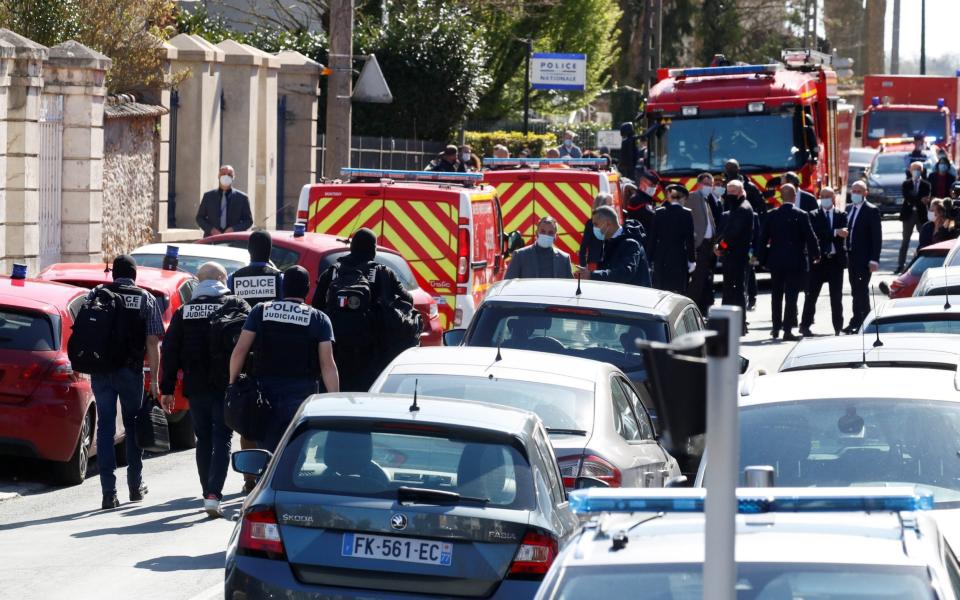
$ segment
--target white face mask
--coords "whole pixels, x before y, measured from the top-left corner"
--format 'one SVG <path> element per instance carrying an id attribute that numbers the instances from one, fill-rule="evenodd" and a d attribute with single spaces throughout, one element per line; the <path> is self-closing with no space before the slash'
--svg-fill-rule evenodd
<path id="1" fill-rule="evenodd" d="M 853 193 L 851 195 L 851 200 L 853 204 L 858 205 L 862 203 L 864 199 L 863 194 Z"/>
<path id="2" fill-rule="evenodd" d="M 936 217 L 936 212 L 932 210 L 928 210 L 927 213 L 927 217 L 929 221 L 935 221 Z"/>
<path id="3" fill-rule="evenodd" d="M 471 154 L 469 153 L 463 153 L 461 156 L 461 160 L 464 162 L 469 162 L 471 158 Z"/>
<path id="4" fill-rule="evenodd" d="M 221 175 L 219 179 L 220 184 L 225 187 L 230 187 L 233 181 L 233 177 L 229 175 Z"/>
<path id="5" fill-rule="evenodd" d="M 655 196 L 657 190 L 657 186 L 652 186 L 645 188 L 645 192 L 648 196 L 653 197 Z"/>
<path id="6" fill-rule="evenodd" d="M 828 210 L 832 208 L 833 204 L 833 200 L 830 198 L 821 198 L 819 201 L 821 206 L 824 210 Z"/>
<path id="7" fill-rule="evenodd" d="M 549 248 L 553 246 L 555 237 L 550 235 L 544 234 L 538 234 L 537 239 L 537 245 L 543 248 Z"/>
<path id="8" fill-rule="evenodd" d="M 712 186 L 710 186 L 702 185 L 700 189 L 703 196 L 708 196 L 712 194 L 714 189 Z"/>
<path id="9" fill-rule="evenodd" d="M 566 139 L 563 141 L 563 145 L 567 147 L 571 147 L 573 144 L 573 140 L 571 139 Z"/>

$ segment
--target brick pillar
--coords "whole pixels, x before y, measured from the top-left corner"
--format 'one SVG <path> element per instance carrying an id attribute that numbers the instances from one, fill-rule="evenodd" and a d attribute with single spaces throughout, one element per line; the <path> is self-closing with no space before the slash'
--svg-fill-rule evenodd
<path id="1" fill-rule="evenodd" d="M 41 75 L 48 51 L 45 47 L 7 29 L 0 29 L 0 40 L 13 46 L 14 58 L 9 81 L 6 122 L 6 208 L 5 257 L 8 261 L 25 262 L 31 272 L 36 272 L 39 249 L 39 231 L 38 222 L 39 208 L 38 175 L 39 129 L 38 122 L 43 79 Z"/>
<path id="2" fill-rule="evenodd" d="M 62 258 L 63 262 L 79 262 L 100 261 L 102 253 L 102 214 L 104 151 L 103 118 L 106 92 L 105 76 L 112 63 L 109 58 L 75 41 L 68 41 L 51 48 L 44 72 L 45 94 L 63 95 L 63 138 L 61 236 Z"/>
<path id="3" fill-rule="evenodd" d="M 317 159 L 317 120 L 319 85 L 322 65 L 295 51 L 284 51 L 277 55 L 280 62 L 280 71 L 278 77 L 278 98 L 286 97 L 286 122 L 277 125 L 285 128 L 285 144 L 282 150 L 284 161 L 278 168 L 283 178 L 283 191 L 284 222 L 289 230 L 295 221 L 300 190 L 303 185 L 315 182 L 318 170 Z"/>
<path id="4" fill-rule="evenodd" d="M 7 164 L 7 113 L 11 75 L 14 69 L 15 49 L 13 45 L 4 41 L 0 41 L 0 143 L 0 182 L 6 182 Z M 7 194 L 5 185 L 0 185 L 0 259 L 6 254 L 6 212 Z M 0 273 L 10 273 L 11 266 L 5 259 L 0 261 Z"/>

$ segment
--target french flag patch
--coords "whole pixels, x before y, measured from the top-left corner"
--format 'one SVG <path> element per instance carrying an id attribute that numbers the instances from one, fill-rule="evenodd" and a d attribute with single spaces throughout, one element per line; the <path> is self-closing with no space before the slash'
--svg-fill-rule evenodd
<path id="1" fill-rule="evenodd" d="M 345 308 L 348 306 L 349 302 L 349 297 L 345 296 L 338 296 L 338 302 L 339 308 Z"/>

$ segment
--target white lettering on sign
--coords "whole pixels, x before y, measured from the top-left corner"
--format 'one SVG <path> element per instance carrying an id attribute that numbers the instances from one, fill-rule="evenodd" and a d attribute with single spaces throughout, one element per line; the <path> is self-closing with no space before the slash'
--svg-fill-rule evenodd
<path id="1" fill-rule="evenodd" d="M 263 320 L 297 325 L 302 326 L 307 326 L 310 324 L 311 312 L 311 307 L 305 304 L 296 304 L 281 301 L 279 302 L 274 302 L 264 307 L 263 314 Z"/>
<path id="2" fill-rule="evenodd" d="M 140 310 L 142 303 L 142 296 L 138 295 L 126 294 L 120 294 L 124 301 L 125 308 L 129 309 L 133 309 Z"/>
<path id="3" fill-rule="evenodd" d="M 586 82 L 586 66 L 587 58 L 585 54 L 570 54 L 534 53 L 531 59 L 530 78 L 532 86 L 537 89 L 584 90 Z"/>
<path id="4" fill-rule="evenodd" d="M 183 314 L 183 319 L 205 319 L 221 305 L 218 304 L 205 303 L 203 304 L 190 304 L 184 305 Z"/>
<path id="5" fill-rule="evenodd" d="M 242 298 L 273 297 L 277 297 L 276 277 L 272 275 L 266 275 L 262 276 L 243 276 L 234 278 L 234 288 L 236 295 Z"/>

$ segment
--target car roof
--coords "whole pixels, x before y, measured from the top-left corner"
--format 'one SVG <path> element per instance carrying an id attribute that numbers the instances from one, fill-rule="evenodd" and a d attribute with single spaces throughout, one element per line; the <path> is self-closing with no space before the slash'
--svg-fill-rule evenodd
<path id="1" fill-rule="evenodd" d="M 855 366 L 862 363 L 865 357 L 868 364 L 877 363 L 906 363 L 947 365 L 954 369 L 960 360 L 960 344 L 956 335 L 916 333 L 886 333 L 881 335 L 882 346 L 873 346 L 876 337 L 868 331 L 863 335 L 814 338 L 806 338 L 796 345 L 785 358 L 780 367 L 780 371 L 818 368 L 830 365 L 841 366 Z"/>
<path id="2" fill-rule="evenodd" d="M 285 247 L 304 247 L 319 252 L 324 253 L 332 251 L 349 251 L 349 240 L 335 235 L 313 232 L 306 232 L 301 236 L 295 236 L 293 231 L 283 230 L 270 230 L 270 234 L 274 245 Z M 206 237 L 203 244 L 206 246 L 215 245 L 206 241 L 214 242 L 224 240 L 248 239 L 253 231 L 245 231 Z M 377 252 L 386 252 L 399 255 L 396 251 L 377 245 Z"/>
<path id="3" fill-rule="evenodd" d="M 417 404 L 420 410 L 415 412 L 409 410 L 413 400 L 412 396 L 406 395 L 375 393 L 335 393 L 312 395 L 303 402 L 299 417 L 300 421 L 312 418 L 349 418 L 391 420 L 424 424 L 428 423 L 485 430 L 527 438 L 540 420 L 534 413 L 501 405 L 462 400 L 456 400 L 423 396 L 417 397 Z"/>
<path id="4" fill-rule="evenodd" d="M 917 315 L 926 315 L 935 316 L 939 314 L 960 312 L 960 306 L 952 303 L 950 308 L 944 308 L 945 300 L 943 296 L 923 296 L 892 299 L 881 304 L 867 317 L 867 321 L 871 321 L 875 318 L 888 319 L 902 316 Z"/>
<path id="5" fill-rule="evenodd" d="M 926 400 L 960 402 L 960 394 L 957 390 L 955 370 L 903 367 L 852 367 L 848 368 L 831 368 L 782 372 L 756 377 L 750 389 L 741 391 L 740 402 L 741 407 L 797 401 L 828 399 L 883 399 Z"/>
<path id="6" fill-rule="evenodd" d="M 595 281 L 580 281 L 578 294 L 578 282 L 573 279 L 512 279 L 499 282 L 489 288 L 484 302 L 497 301 L 540 304 L 572 305 L 591 308 L 617 310 L 652 314 L 669 315 L 677 305 L 693 304 L 690 300 L 683 296 L 647 287 Z"/>
<path id="7" fill-rule="evenodd" d="M 210 258 L 211 260 L 224 259 L 239 261 L 250 263 L 249 253 L 246 249 L 227 246 L 206 244 L 186 243 L 188 244 L 169 244 L 178 247 L 180 256 L 190 256 Z M 159 243 L 142 246 L 130 252 L 134 257 L 139 254 L 164 255 L 167 250 L 168 244 Z"/>
<path id="8" fill-rule="evenodd" d="M 0 305 L 11 307 L 19 307 L 51 313 L 58 313 L 60 309 L 65 309 L 70 302 L 80 295 L 84 295 L 86 290 L 70 285 L 36 279 L 26 279 L 16 280 L 3 275 L 0 279 Z"/>
<path id="9" fill-rule="evenodd" d="M 46 268 L 38 274 L 38 278 L 53 281 L 81 281 L 93 283 L 109 283 L 113 281 L 111 273 L 105 270 L 103 265 L 96 263 L 57 263 Z M 192 274 L 181 271 L 173 271 L 148 267 L 138 267 L 135 283 L 140 287 L 153 291 L 168 292 L 177 288 L 182 282 L 195 278 Z"/>
<path id="10" fill-rule="evenodd" d="M 918 290 L 922 288 L 929 289 L 939 289 L 949 286 L 951 287 L 960 284 L 960 266 L 951 266 L 947 267 L 931 267 L 924 272 L 918 285 Z"/>
<path id="11" fill-rule="evenodd" d="M 385 369 L 385 374 L 444 374 L 471 377 L 481 377 L 490 376 L 498 378 L 540 382 L 592 391 L 597 380 L 617 371 L 616 367 L 607 363 L 563 355 L 525 350 L 487 347 L 469 347 L 465 346 L 447 347 L 414 347 L 403 352 Z"/>
<path id="12" fill-rule="evenodd" d="M 944 255 L 956 245 L 958 240 L 956 239 L 951 239 L 931 244 L 919 249 L 919 254 L 936 254 L 943 253 Z"/>

